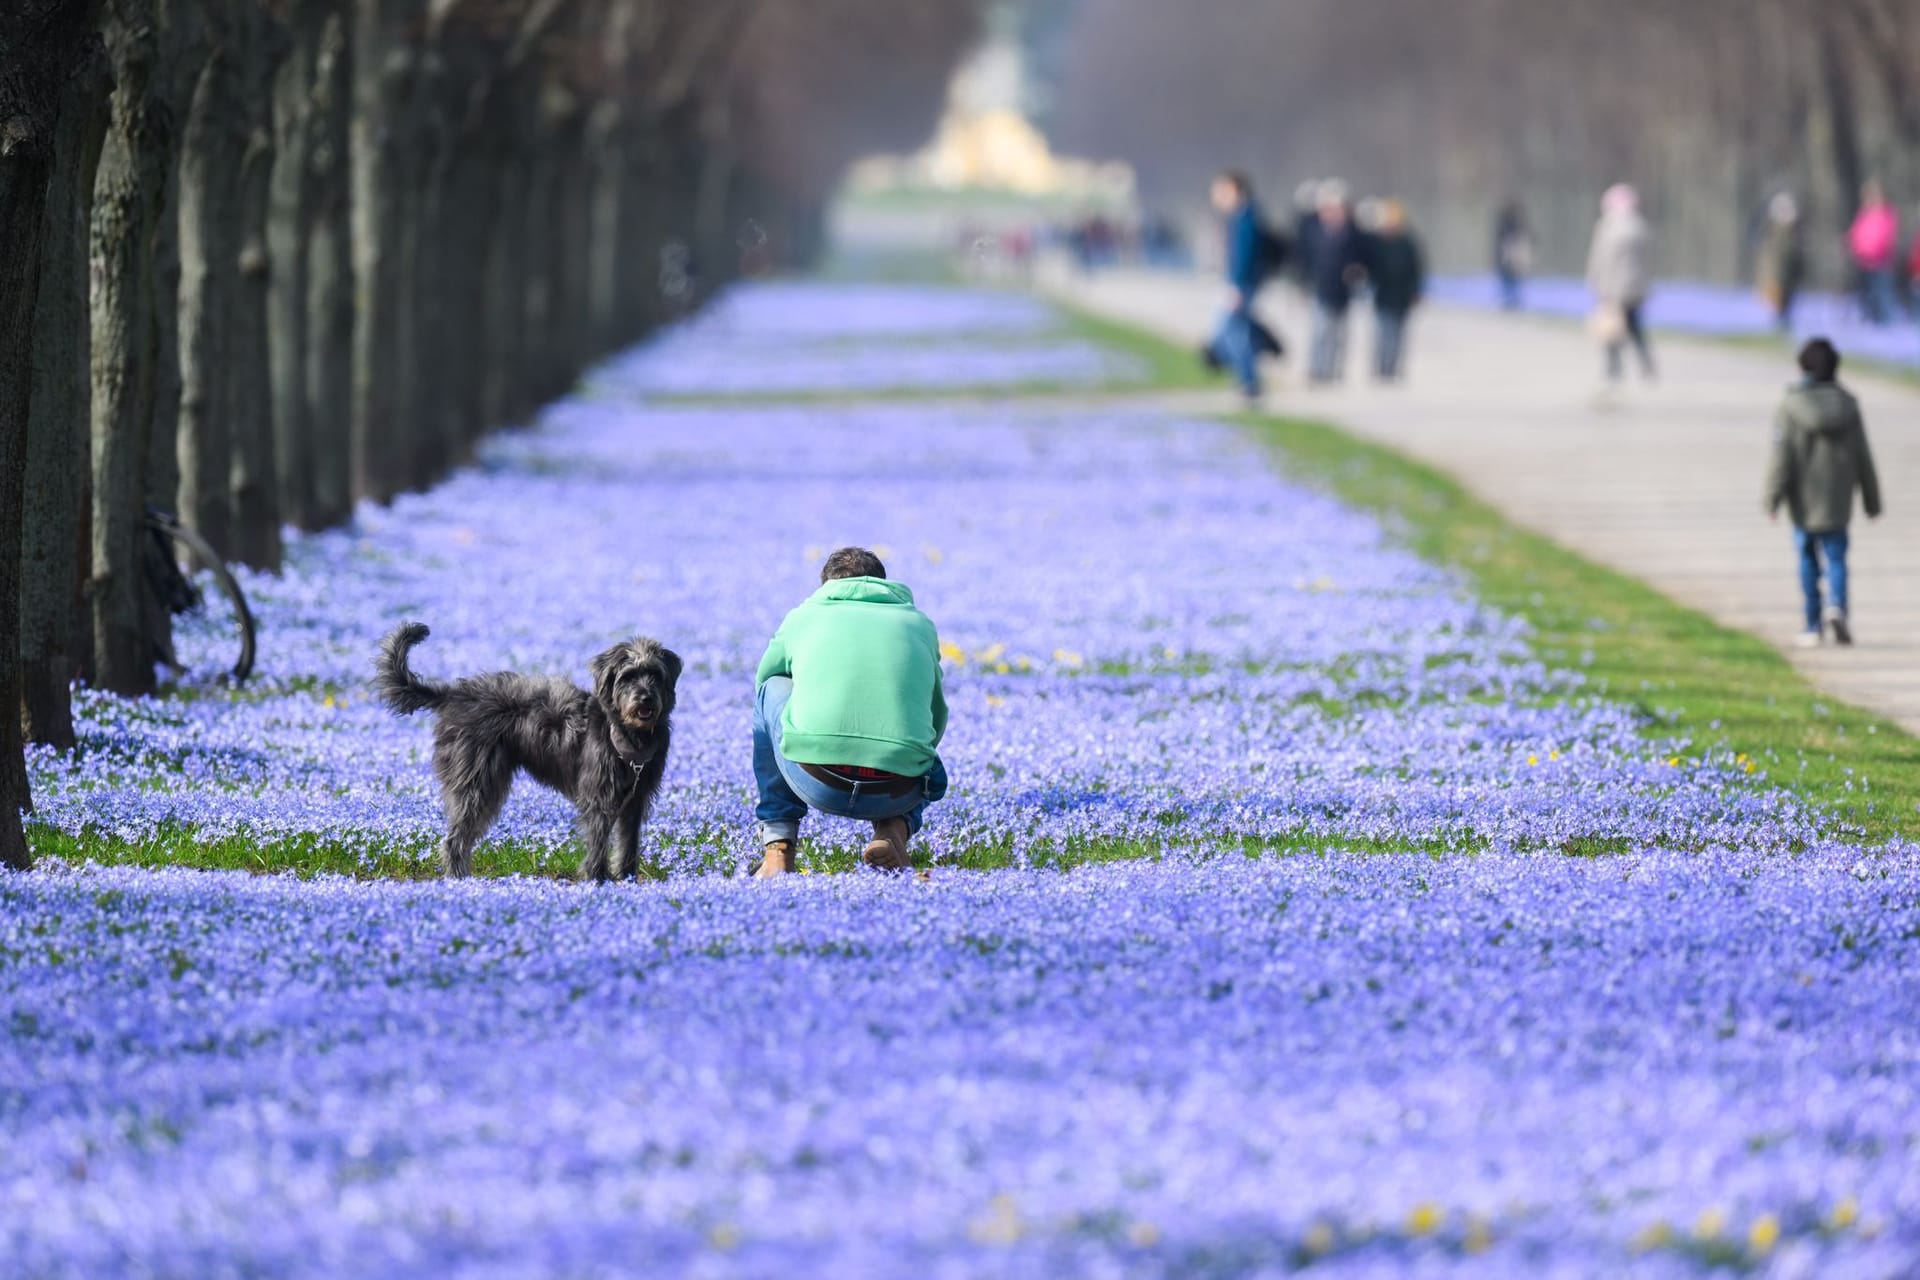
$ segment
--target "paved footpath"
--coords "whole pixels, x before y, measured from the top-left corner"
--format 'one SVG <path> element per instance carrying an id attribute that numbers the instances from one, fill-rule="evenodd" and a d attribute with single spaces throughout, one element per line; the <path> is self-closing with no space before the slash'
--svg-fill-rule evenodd
<path id="1" fill-rule="evenodd" d="M 1663 374 L 1657 385 L 1632 384 L 1610 404 L 1601 398 L 1600 357 L 1587 336 L 1573 325 L 1454 307 L 1430 306 L 1416 318 L 1408 383 L 1383 389 L 1361 376 L 1372 338 L 1365 316 L 1356 310 L 1347 389 L 1307 389 L 1299 375 L 1307 324 L 1299 301 L 1270 289 L 1261 310 L 1280 323 L 1295 356 L 1268 391 L 1271 410 L 1328 420 L 1441 468 L 1515 520 L 1718 619 L 1773 641 L 1821 688 L 1920 732 L 1920 388 L 1870 376 L 1841 375 L 1863 400 L 1888 513 L 1879 521 L 1856 520 L 1850 561 L 1856 646 L 1805 651 L 1790 648 L 1801 623 L 1795 561 L 1786 525 L 1769 525 L 1758 507 L 1774 408 L 1793 371 L 1783 358 L 1695 340 L 1655 337 Z M 1208 278 L 1117 270 L 1087 280 L 1051 275 L 1043 287 L 1063 300 L 1183 343 L 1198 343 L 1211 328 L 1223 288 Z"/>

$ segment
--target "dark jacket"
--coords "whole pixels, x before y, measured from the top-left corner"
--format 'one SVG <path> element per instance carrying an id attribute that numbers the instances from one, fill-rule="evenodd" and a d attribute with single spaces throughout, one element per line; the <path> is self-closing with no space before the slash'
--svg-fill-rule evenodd
<path id="1" fill-rule="evenodd" d="M 1851 519 L 1854 491 L 1859 490 L 1866 515 L 1876 518 L 1881 512 L 1881 497 L 1858 403 L 1852 395 L 1836 384 L 1805 382 L 1790 390 L 1776 415 L 1774 447 L 1763 498 L 1766 509 L 1775 513 L 1784 502 L 1796 527 L 1811 532 L 1844 531 Z"/>
<path id="2" fill-rule="evenodd" d="M 1422 299 L 1425 282 L 1424 257 L 1418 241 L 1410 232 L 1376 235 L 1371 241 L 1368 268 L 1376 309 L 1390 314 L 1406 314 Z"/>
<path id="3" fill-rule="evenodd" d="M 1262 283 L 1263 267 L 1261 256 L 1259 211 L 1250 199 L 1228 218 L 1226 226 L 1227 281 L 1246 298 L 1251 299 Z"/>
<path id="4" fill-rule="evenodd" d="M 1367 265 L 1366 240 L 1358 229 L 1349 223 L 1336 230 L 1330 230 L 1323 225 L 1315 236 L 1308 284 L 1317 303 L 1334 310 L 1344 310 L 1351 302 L 1355 269 L 1364 272 Z"/>

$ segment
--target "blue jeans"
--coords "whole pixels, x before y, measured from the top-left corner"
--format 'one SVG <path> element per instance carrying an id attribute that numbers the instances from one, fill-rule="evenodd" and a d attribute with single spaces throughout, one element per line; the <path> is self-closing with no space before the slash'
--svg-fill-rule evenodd
<path id="1" fill-rule="evenodd" d="M 1210 346 L 1216 358 L 1233 373 L 1242 391 L 1248 395 L 1258 395 L 1260 388 L 1256 364 L 1257 358 L 1250 307 L 1244 303 L 1234 307 L 1223 317 Z"/>
<path id="2" fill-rule="evenodd" d="M 1313 309 L 1309 374 L 1310 380 L 1320 383 L 1337 381 L 1344 376 L 1346 354 L 1347 308 L 1316 299 Z"/>
<path id="3" fill-rule="evenodd" d="M 1798 555 L 1807 631 L 1819 631 L 1822 624 L 1822 597 L 1821 586 L 1822 564 L 1824 559 L 1828 601 L 1844 615 L 1848 607 L 1848 578 L 1846 560 L 1849 544 L 1848 531 L 1812 532 L 1796 528 L 1794 535 Z"/>
<path id="4" fill-rule="evenodd" d="M 1862 295 L 1863 309 L 1869 322 L 1876 325 L 1891 324 L 1897 319 L 1900 309 L 1897 283 L 1893 267 L 1864 271 Z"/>
<path id="5" fill-rule="evenodd" d="M 1520 310 L 1523 304 L 1522 278 L 1517 272 L 1501 271 L 1498 275 L 1501 302 L 1505 310 Z"/>
<path id="6" fill-rule="evenodd" d="M 754 769 L 758 791 L 757 815 L 761 845 L 776 840 L 798 841 L 800 823 L 810 807 L 829 814 L 868 822 L 904 816 L 911 835 L 921 829 L 925 806 L 945 796 L 949 779 L 938 757 L 914 789 L 895 797 L 856 783 L 853 791 L 840 790 L 812 776 L 780 753 L 783 712 L 792 694 L 792 678 L 777 675 L 766 680 L 757 691 L 754 724 Z"/>
<path id="7" fill-rule="evenodd" d="M 1408 312 L 1386 309 L 1376 309 L 1375 373 L 1381 380 L 1393 380 L 1399 378 L 1403 365 Z"/>

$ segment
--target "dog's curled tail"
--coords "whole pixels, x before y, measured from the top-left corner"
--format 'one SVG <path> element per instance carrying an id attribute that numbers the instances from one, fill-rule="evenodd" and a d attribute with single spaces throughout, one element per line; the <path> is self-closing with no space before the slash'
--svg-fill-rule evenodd
<path id="1" fill-rule="evenodd" d="M 402 625 L 383 640 L 372 684 L 375 693 L 397 714 L 409 714 L 439 706 L 449 692 L 447 686 L 437 681 L 423 680 L 412 672 L 408 664 L 409 651 L 431 633 L 426 624 L 411 622 Z"/>

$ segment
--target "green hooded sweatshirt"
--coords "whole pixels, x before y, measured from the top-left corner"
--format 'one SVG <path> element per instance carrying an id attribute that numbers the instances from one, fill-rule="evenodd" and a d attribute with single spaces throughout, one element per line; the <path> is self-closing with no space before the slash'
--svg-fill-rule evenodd
<path id="1" fill-rule="evenodd" d="M 1847 529 L 1851 519 L 1856 491 L 1869 518 L 1881 515 L 1881 495 L 1859 405 L 1853 396 L 1835 383 L 1803 382 L 1790 391 L 1777 414 L 1773 452 L 1762 500 L 1770 513 L 1785 504 L 1796 527 L 1812 532 L 1830 532 Z"/>
<path id="2" fill-rule="evenodd" d="M 932 622 L 916 608 L 910 588 L 881 578 L 860 577 L 828 581 L 784 619 L 757 668 L 756 687 L 773 676 L 790 675 L 794 686 L 782 720 L 781 753 L 796 763 L 858 766 L 914 777 L 930 769 L 947 722 L 937 632 Z"/>

